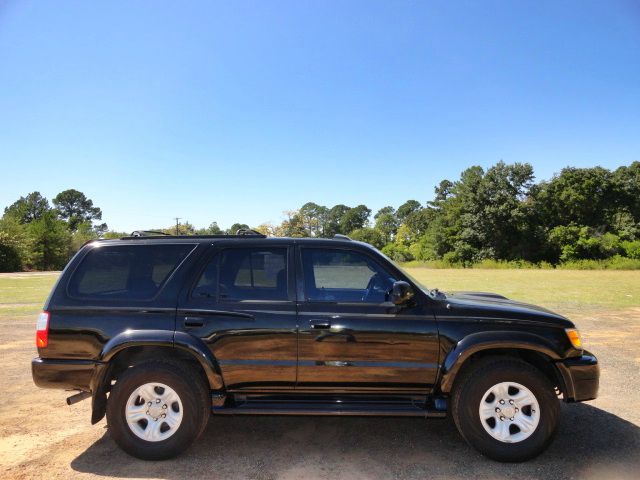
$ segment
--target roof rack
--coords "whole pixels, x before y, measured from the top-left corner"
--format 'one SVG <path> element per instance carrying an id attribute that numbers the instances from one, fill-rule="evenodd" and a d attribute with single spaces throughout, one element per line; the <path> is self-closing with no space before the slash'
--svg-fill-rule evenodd
<path id="1" fill-rule="evenodd" d="M 168 240 L 175 239 L 218 239 L 233 238 L 237 239 L 242 238 L 248 239 L 255 238 L 266 238 L 266 235 L 260 233 L 252 230 L 240 233 L 240 229 L 237 234 L 233 235 L 224 234 L 214 235 L 172 235 L 161 232 L 147 231 L 135 231 L 129 236 L 121 237 L 120 240 L 129 240 L 164 239 Z"/>
<path id="2" fill-rule="evenodd" d="M 352 239 L 346 235 L 340 234 L 335 234 L 333 238 L 335 239 L 346 240 L 351 241 Z"/>
<path id="3" fill-rule="evenodd" d="M 256 236 L 265 237 L 265 235 L 255 230 L 251 229 L 246 229 L 242 228 L 237 230 L 235 235 L 238 236 Z"/>
<path id="4" fill-rule="evenodd" d="M 141 237 L 156 236 L 160 235 L 161 236 L 170 236 L 166 232 L 150 230 L 135 230 L 137 231 L 133 231 L 130 235 L 132 237 Z"/>

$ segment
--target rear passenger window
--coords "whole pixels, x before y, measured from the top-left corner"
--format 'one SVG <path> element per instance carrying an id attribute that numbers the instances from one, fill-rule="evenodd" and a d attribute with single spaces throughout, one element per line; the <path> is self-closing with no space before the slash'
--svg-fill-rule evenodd
<path id="1" fill-rule="evenodd" d="M 72 276 L 69 285 L 69 293 L 72 297 L 123 300 L 146 300 L 155 296 L 168 278 L 182 260 L 194 249 L 194 245 L 186 244 L 172 244 L 170 245 L 126 245 L 100 246 L 93 249 L 86 255 Z"/>
<path id="2" fill-rule="evenodd" d="M 197 297 L 218 298 L 222 300 L 288 300 L 287 281 L 286 248 L 265 249 L 255 248 L 226 249 L 213 258 L 204 270 L 193 291 L 192 296 Z"/>

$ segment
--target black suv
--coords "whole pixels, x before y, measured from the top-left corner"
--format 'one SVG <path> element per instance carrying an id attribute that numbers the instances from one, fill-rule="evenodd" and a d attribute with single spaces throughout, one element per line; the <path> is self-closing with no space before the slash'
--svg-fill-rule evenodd
<path id="1" fill-rule="evenodd" d="M 558 423 L 560 394 L 566 403 L 596 398 L 600 373 L 596 358 L 584 350 L 573 322 L 547 310 L 488 293 L 445 293 L 427 290 L 372 246 L 344 238 L 330 239 L 268 238 L 254 234 L 230 236 L 144 236 L 92 242 L 84 246 L 65 268 L 38 319 L 36 340 L 39 356 L 31 362 L 34 381 L 40 387 L 79 390 L 67 403 L 92 397 L 92 424 L 107 416 L 111 436 L 126 452 L 143 459 L 166 459 L 186 449 L 204 430 L 210 414 L 367 415 L 443 417 L 450 413 L 464 439 L 486 456 L 502 461 L 522 461 L 538 454 L 550 443 Z"/>

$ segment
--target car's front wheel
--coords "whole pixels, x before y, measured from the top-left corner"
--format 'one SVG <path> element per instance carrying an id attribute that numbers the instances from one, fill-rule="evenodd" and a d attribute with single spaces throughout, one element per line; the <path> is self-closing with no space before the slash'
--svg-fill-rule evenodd
<path id="1" fill-rule="evenodd" d="M 147 460 L 158 460 L 170 458 L 177 455 L 190 446 L 203 431 L 210 415 L 207 391 L 203 381 L 188 365 L 176 362 L 158 361 L 149 361 L 126 370 L 117 380 L 108 399 L 107 416 L 110 432 L 117 444 L 130 455 Z"/>
<path id="2" fill-rule="evenodd" d="M 482 453 L 495 460 L 506 462 L 517 462 L 532 458 L 542 452 L 552 440 L 557 427 L 559 415 L 559 403 L 553 387 L 547 378 L 538 369 L 527 363 L 518 359 L 506 357 L 483 358 L 464 373 L 454 387 L 452 402 L 452 415 L 458 429 L 467 442 Z"/>

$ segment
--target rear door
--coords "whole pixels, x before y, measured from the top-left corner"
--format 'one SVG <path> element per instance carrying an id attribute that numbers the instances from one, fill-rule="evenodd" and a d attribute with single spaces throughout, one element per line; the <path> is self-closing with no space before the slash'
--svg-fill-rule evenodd
<path id="1" fill-rule="evenodd" d="M 181 295 L 178 311 L 176 328 L 203 339 L 219 364 L 227 390 L 285 390 L 293 388 L 296 380 L 297 332 L 294 273 L 291 268 L 293 255 L 292 247 L 282 243 L 275 244 L 241 244 L 237 241 L 233 244 L 214 247 L 195 274 L 192 282 Z"/>
<path id="2" fill-rule="evenodd" d="M 425 392 L 431 389 L 436 379 L 439 349 L 436 323 L 428 305 L 422 300 L 409 307 L 397 307 L 389 301 L 387 293 L 395 280 L 404 280 L 377 256 L 365 249 L 305 246 L 301 244 L 298 256 L 301 269 L 298 273 L 299 347 L 298 389 L 364 392 L 386 391 L 401 392 Z"/>

